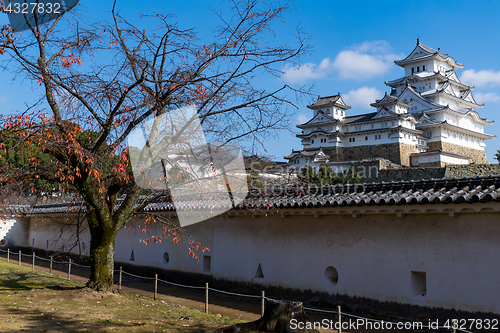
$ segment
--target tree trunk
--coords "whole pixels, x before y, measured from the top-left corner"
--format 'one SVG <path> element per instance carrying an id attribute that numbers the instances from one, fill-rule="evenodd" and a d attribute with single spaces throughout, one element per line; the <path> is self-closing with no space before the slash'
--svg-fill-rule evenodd
<path id="1" fill-rule="evenodd" d="M 115 241 L 115 235 L 110 232 L 106 232 L 99 228 L 94 228 L 91 232 L 90 257 L 90 277 L 87 283 L 87 287 L 100 291 L 112 292 L 113 284 L 114 263 Z"/>
<path id="2" fill-rule="evenodd" d="M 265 307 L 264 316 L 253 322 L 237 324 L 227 327 L 217 329 L 217 330 L 212 333 L 260 333 L 264 332 L 283 333 L 319 333 L 319 331 L 313 328 L 314 324 L 309 322 L 309 320 L 303 309 L 303 305 L 301 302 L 279 301 L 278 300 L 266 299 L 265 302 Z M 296 324 L 301 323 L 300 325 L 303 329 L 294 326 L 300 326 L 298 325 L 292 325 L 291 320 L 295 320 Z M 307 325 L 308 323 L 312 325 Z"/>

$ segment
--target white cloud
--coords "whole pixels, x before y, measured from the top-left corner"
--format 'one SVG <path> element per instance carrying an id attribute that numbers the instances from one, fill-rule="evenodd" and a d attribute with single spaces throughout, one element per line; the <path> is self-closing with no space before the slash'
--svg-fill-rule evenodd
<path id="1" fill-rule="evenodd" d="M 8 103 L 7 102 L 11 99 L 8 96 L 4 95 L 0 95 L 0 104 Z"/>
<path id="2" fill-rule="evenodd" d="M 286 82 L 291 83 L 303 83 L 308 80 L 315 79 L 320 79 L 325 77 L 333 71 L 332 61 L 328 58 L 324 58 L 319 65 L 312 63 L 308 63 L 298 66 L 286 65 L 283 71 L 284 72 L 281 78 Z"/>
<path id="3" fill-rule="evenodd" d="M 484 103 L 491 102 L 493 103 L 500 102 L 500 96 L 496 93 L 492 92 L 488 93 L 484 93 L 479 92 L 475 93 L 474 92 L 474 97 L 477 102 L 480 103 Z"/>
<path id="4" fill-rule="evenodd" d="M 402 55 L 397 55 L 390 52 L 390 45 L 385 41 L 371 41 L 353 45 L 348 49 L 340 52 L 333 61 L 329 58 L 325 58 L 318 64 L 312 63 L 308 63 L 298 66 L 286 65 L 283 71 L 282 79 L 289 83 L 303 83 L 308 80 L 321 79 L 326 77 L 332 73 L 337 72 L 341 79 L 348 79 L 363 80 L 370 79 L 375 76 L 384 74 L 392 68 L 394 59 L 405 57 Z"/>
<path id="5" fill-rule="evenodd" d="M 298 124 L 301 124 L 305 123 L 309 120 L 311 120 L 309 119 L 311 118 L 306 115 L 302 114 L 298 114 L 298 115 L 295 121 L 297 125 Z"/>
<path id="6" fill-rule="evenodd" d="M 461 81 L 467 84 L 475 85 L 476 87 L 485 86 L 492 85 L 490 86 L 500 85 L 500 71 L 496 72 L 492 70 L 482 70 L 478 71 L 471 69 L 465 70 L 462 74 L 460 78 Z"/>
<path id="7" fill-rule="evenodd" d="M 380 91 L 373 87 L 367 87 L 365 86 L 358 89 L 352 90 L 342 96 L 343 100 L 345 101 L 347 105 L 354 107 L 367 108 L 371 108 L 370 103 L 374 103 L 376 99 L 380 99 L 384 95 Z"/>
<path id="8" fill-rule="evenodd" d="M 334 69 L 339 72 L 339 77 L 343 79 L 353 79 L 360 80 L 369 79 L 375 76 L 384 74 L 390 70 L 394 65 L 393 61 L 398 58 L 402 58 L 403 56 L 394 54 L 390 52 L 390 47 L 388 43 L 384 41 L 374 41 L 370 42 L 365 42 L 359 45 L 353 45 L 350 49 L 342 51 L 337 55 L 333 64 Z"/>

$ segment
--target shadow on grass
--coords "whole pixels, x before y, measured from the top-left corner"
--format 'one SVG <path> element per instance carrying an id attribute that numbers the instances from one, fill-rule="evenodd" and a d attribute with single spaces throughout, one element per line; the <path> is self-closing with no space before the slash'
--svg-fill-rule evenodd
<path id="1" fill-rule="evenodd" d="M 22 290 L 39 289 L 44 288 L 54 290 L 72 290 L 81 289 L 85 287 L 85 285 L 77 286 L 65 285 L 65 281 L 59 278 L 50 276 L 41 276 L 37 274 L 16 272 L 11 274 L 7 273 L 0 274 L 0 281 L 2 281 L 2 285 L 0 286 L 0 290 L 7 290 L 9 289 Z"/>
<path id="2" fill-rule="evenodd" d="M 93 332 L 108 332 L 113 331 L 120 332 L 125 331 L 140 332 L 144 332 L 146 324 L 143 320 L 134 320 L 130 323 L 121 321 L 105 319 L 88 320 L 83 314 L 72 315 L 75 318 L 67 318 L 56 312 L 41 311 L 37 309 L 29 309 L 9 308 L 4 311 L 17 323 L 18 327 L 11 327 L 15 332 L 50 332 L 54 331 L 61 332 L 80 332 L 84 331 Z M 157 330 L 177 328 L 178 332 L 189 333 L 213 333 L 214 327 L 208 327 L 200 322 L 191 326 L 182 326 L 182 322 L 176 325 L 165 323 L 159 326 Z"/>
<path id="3" fill-rule="evenodd" d="M 23 318 L 24 325 L 19 325 L 22 326 L 14 330 L 17 332 L 31 332 L 38 331 L 49 332 L 53 331 L 66 332 L 80 332 L 84 329 L 91 332 L 109 332 L 109 327 L 114 327 L 120 330 L 120 328 L 131 328 L 142 325 L 138 324 L 116 322 L 108 320 L 97 320 L 93 322 L 85 320 L 84 315 L 75 315 L 73 319 L 66 318 L 59 313 L 42 311 L 35 309 L 6 309 L 10 316 L 16 319 L 18 324 L 22 321 L 18 319 Z"/>

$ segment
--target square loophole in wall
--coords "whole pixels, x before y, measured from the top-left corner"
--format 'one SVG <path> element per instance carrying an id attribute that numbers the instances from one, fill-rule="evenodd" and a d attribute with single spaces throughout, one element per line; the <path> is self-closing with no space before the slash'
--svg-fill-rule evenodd
<path id="1" fill-rule="evenodd" d="M 211 256 L 204 256 L 203 259 L 203 272 L 210 272 L 211 270 Z"/>
<path id="2" fill-rule="evenodd" d="M 412 297 L 417 296 L 426 296 L 426 272 L 418 271 L 411 271 L 411 285 Z"/>

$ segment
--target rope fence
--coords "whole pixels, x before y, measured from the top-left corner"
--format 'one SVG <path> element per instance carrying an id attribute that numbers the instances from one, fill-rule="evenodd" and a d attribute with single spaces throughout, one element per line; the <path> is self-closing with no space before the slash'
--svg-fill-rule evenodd
<path id="1" fill-rule="evenodd" d="M 209 283 L 205 283 L 205 286 L 192 286 L 175 283 L 159 279 L 157 274 L 153 277 L 147 277 L 133 274 L 122 270 L 122 266 L 118 270 L 114 270 L 114 273 L 119 273 L 118 286 L 119 291 L 122 287 L 122 276 L 124 274 L 133 278 L 148 281 L 154 281 L 154 300 L 157 300 L 157 289 L 158 283 L 189 289 L 205 290 L 205 313 L 208 313 L 209 297 L 210 292 L 223 294 L 241 298 L 260 299 L 261 307 L 261 316 L 264 316 L 265 300 L 282 301 L 289 301 L 275 299 L 266 297 L 264 291 L 261 291 L 261 295 L 252 295 L 229 292 L 209 287 Z M 0 248 L 0 252 L 7 253 L 7 262 L 11 261 L 11 255 L 17 256 L 18 265 L 22 264 L 22 256 L 33 258 L 32 263 L 32 269 L 35 269 L 35 258 L 49 263 L 49 274 L 52 274 L 53 264 L 66 265 L 68 266 L 67 274 L 69 279 L 71 279 L 71 266 L 81 268 L 86 270 L 90 270 L 90 266 L 82 265 L 74 263 L 71 259 L 67 262 L 53 260 L 52 255 L 48 259 L 32 254 L 23 254 L 20 249 L 18 253 L 11 252 L 10 249 L 4 250 Z M 393 325 L 402 324 L 385 320 L 364 317 L 348 313 L 341 312 L 341 307 L 337 305 L 337 311 L 331 310 L 318 309 L 309 307 L 303 307 L 303 309 L 308 311 L 333 315 L 337 318 L 338 328 L 338 332 L 342 333 L 342 317 L 349 317 L 365 321 L 389 323 Z M 455 326 L 457 320 L 452 319 L 452 327 L 445 326 L 433 327 L 424 324 L 420 328 L 432 330 L 438 329 L 449 330 L 454 333 L 458 331 L 466 333 L 473 333 Z M 414 324 L 411 322 L 404 322 L 410 324 Z"/>

